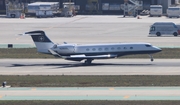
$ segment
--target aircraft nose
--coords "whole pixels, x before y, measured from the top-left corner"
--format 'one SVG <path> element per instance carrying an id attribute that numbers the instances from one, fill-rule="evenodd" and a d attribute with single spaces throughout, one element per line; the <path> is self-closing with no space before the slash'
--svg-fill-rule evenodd
<path id="1" fill-rule="evenodd" d="M 158 51 L 161 52 L 163 50 L 159 48 Z"/>
<path id="2" fill-rule="evenodd" d="M 163 50 L 161 48 L 157 47 L 155 47 L 155 48 L 157 52 L 161 52 Z"/>

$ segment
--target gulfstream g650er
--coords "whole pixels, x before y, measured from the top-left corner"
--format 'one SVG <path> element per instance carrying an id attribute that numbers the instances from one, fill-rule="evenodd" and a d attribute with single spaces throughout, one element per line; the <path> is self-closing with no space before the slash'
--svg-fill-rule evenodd
<path id="1" fill-rule="evenodd" d="M 160 48 L 150 45 L 152 44 L 146 43 L 114 43 L 96 44 L 86 44 L 82 45 L 63 43 L 65 44 L 55 44 L 46 36 L 44 31 L 30 31 L 32 32 L 28 32 L 24 33 L 27 34 L 31 36 L 37 48 L 37 51 L 41 53 L 50 54 L 54 55 L 54 56 L 63 58 L 67 60 L 78 61 L 80 61 L 85 60 L 85 64 L 91 64 L 92 61 L 96 59 L 104 59 L 115 58 L 126 55 L 135 54 L 149 54 L 152 62 L 153 60 L 152 54 L 155 53 L 160 52 L 161 50 Z"/>

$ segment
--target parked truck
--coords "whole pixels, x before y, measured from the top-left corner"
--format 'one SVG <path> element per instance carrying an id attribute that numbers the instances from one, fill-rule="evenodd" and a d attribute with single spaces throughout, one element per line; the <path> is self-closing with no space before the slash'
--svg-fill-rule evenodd
<path id="1" fill-rule="evenodd" d="M 6 5 L 6 17 L 11 18 L 20 18 L 21 14 L 22 14 L 24 9 L 24 5 L 19 3 L 13 2 L 8 2 Z"/>
<path id="2" fill-rule="evenodd" d="M 172 18 L 172 17 L 176 17 L 179 18 L 180 16 L 180 7 L 169 7 L 167 10 L 167 17 Z"/>
<path id="3" fill-rule="evenodd" d="M 31 16 L 42 17 L 52 17 L 57 13 L 59 12 L 59 2 L 36 2 L 28 4 L 28 8 L 26 9 L 28 9 L 28 13 L 27 14 Z"/>
<path id="4" fill-rule="evenodd" d="M 162 13 L 163 9 L 161 5 L 151 5 L 150 8 L 150 17 L 157 16 L 161 17 L 163 12 Z"/>

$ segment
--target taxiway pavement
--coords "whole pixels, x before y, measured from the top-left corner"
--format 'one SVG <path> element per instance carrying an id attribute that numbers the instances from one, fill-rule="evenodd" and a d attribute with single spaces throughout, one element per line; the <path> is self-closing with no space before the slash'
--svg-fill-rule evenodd
<path id="1" fill-rule="evenodd" d="M 76 62 L 68 61 L 61 59 L 1 59 L 0 62 L 0 74 L 3 75 L 180 75 L 180 59 L 155 59 L 154 62 L 151 62 L 150 59 L 118 59 L 98 60 L 94 60 L 92 65 L 88 66 L 84 65 L 83 62 Z"/>
<path id="2" fill-rule="evenodd" d="M 173 22 L 177 24 L 179 24 L 180 23 L 179 19 L 171 19 L 164 17 L 151 17 L 143 16 L 142 19 L 132 18 L 133 17 L 121 18 L 124 17 L 119 15 L 113 16 L 96 16 L 81 15 L 70 18 L 59 17 L 57 18 L 43 18 L 39 19 L 35 18 L 17 19 L 4 18 L 0 18 L 0 44 L 29 44 L 34 45 L 34 44 L 31 38 L 27 36 L 18 36 L 18 34 L 21 34 L 28 31 L 40 30 L 44 30 L 48 36 L 54 43 L 58 43 L 60 44 L 64 42 L 73 43 L 85 44 L 94 43 L 108 43 L 113 42 L 111 43 L 122 42 L 147 42 L 160 47 L 180 47 L 179 39 L 180 37 L 175 37 L 172 35 L 159 37 L 153 36 L 148 38 L 149 34 L 150 25 L 151 25 L 155 22 Z"/>
<path id="3" fill-rule="evenodd" d="M 180 87 L 84 87 L 78 88 L 80 87 L 75 87 L 69 88 L 71 87 L 55 88 L 45 88 L 27 87 L 24 87 L 20 88 L 0 88 L 0 100 L 180 100 Z"/>

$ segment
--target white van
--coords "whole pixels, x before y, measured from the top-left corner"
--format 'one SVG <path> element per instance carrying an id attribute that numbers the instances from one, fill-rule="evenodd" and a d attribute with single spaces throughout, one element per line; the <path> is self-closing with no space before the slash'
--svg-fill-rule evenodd
<path id="1" fill-rule="evenodd" d="M 179 18 L 180 16 L 180 7 L 169 7 L 167 10 L 167 16 L 170 18 L 175 17 Z"/>
<path id="2" fill-rule="evenodd" d="M 150 26 L 149 35 L 155 35 L 159 36 L 164 35 L 171 35 L 178 36 L 179 34 L 179 30 L 177 26 L 175 26 L 177 25 L 172 22 L 157 22 L 155 23 L 154 24 Z"/>
<path id="3" fill-rule="evenodd" d="M 154 16 L 158 16 L 161 17 L 162 15 L 162 10 L 163 12 L 162 8 L 163 9 L 161 5 L 150 5 L 150 17 Z"/>

